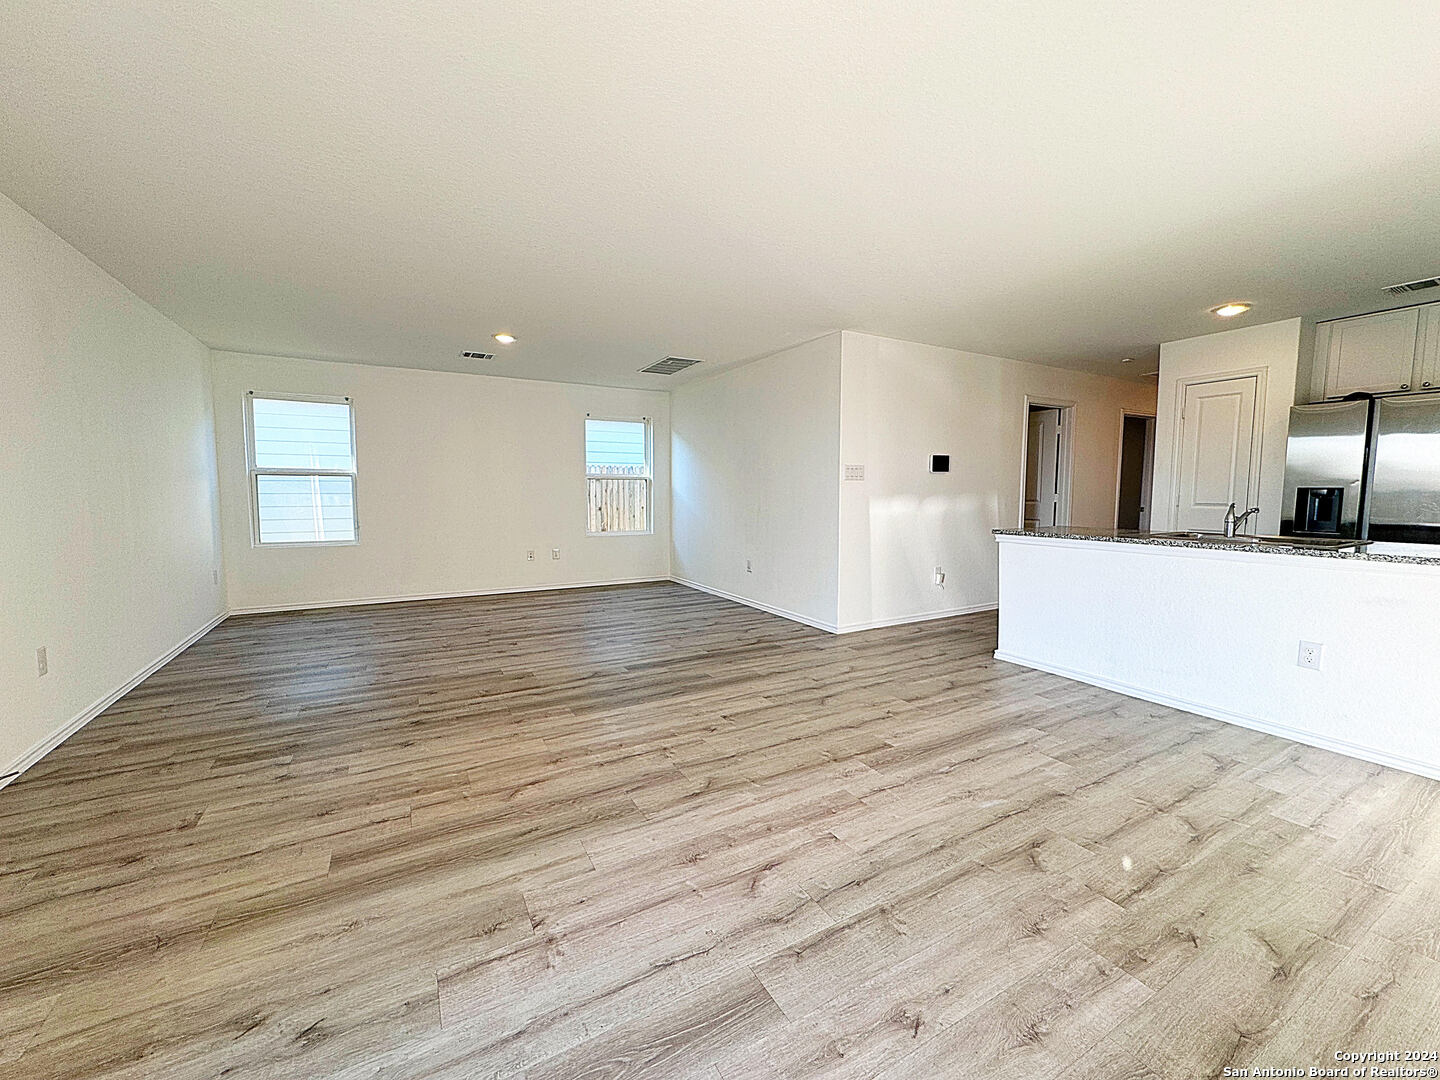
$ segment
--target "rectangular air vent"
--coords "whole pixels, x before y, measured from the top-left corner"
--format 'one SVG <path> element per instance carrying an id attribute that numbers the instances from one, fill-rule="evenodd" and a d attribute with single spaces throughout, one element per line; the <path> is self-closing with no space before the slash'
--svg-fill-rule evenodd
<path id="1" fill-rule="evenodd" d="M 1440 278 L 1422 279 L 1389 286 L 1384 290 L 1393 295 L 1404 295 L 1408 293 L 1434 288 L 1440 285 Z"/>
<path id="2" fill-rule="evenodd" d="M 495 354 L 476 351 L 463 351 L 460 355 L 464 358 L 470 359 L 491 360 L 495 359 Z"/>
<path id="3" fill-rule="evenodd" d="M 698 360 L 671 356 L 640 370 L 644 373 L 651 373 L 663 375 L 673 375 L 701 362 Z"/>

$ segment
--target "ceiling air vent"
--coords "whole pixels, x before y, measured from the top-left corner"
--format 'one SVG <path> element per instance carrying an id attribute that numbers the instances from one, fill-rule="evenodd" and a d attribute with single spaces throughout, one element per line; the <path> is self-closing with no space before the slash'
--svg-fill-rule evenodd
<path id="1" fill-rule="evenodd" d="M 495 354 L 477 351 L 463 351 L 460 355 L 464 358 L 468 359 L 491 360 L 495 359 Z"/>
<path id="2" fill-rule="evenodd" d="M 644 373 L 651 373 L 670 376 L 702 362 L 698 360 L 678 357 L 668 357 L 660 361 L 640 370 Z"/>
<path id="3" fill-rule="evenodd" d="M 1440 278 L 1432 277 L 1389 286 L 1384 290 L 1393 295 L 1404 295 L 1408 293 L 1430 289 L 1440 286 Z"/>

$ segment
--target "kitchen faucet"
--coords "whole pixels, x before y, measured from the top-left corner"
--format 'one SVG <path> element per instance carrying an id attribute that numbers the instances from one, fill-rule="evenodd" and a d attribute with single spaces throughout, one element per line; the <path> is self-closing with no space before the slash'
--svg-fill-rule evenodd
<path id="1" fill-rule="evenodd" d="M 1236 514 L 1236 503 L 1232 502 L 1227 509 L 1223 523 L 1224 535 L 1228 538 L 1234 538 L 1249 517 L 1260 512 L 1260 507 L 1253 507 L 1240 514 Z"/>

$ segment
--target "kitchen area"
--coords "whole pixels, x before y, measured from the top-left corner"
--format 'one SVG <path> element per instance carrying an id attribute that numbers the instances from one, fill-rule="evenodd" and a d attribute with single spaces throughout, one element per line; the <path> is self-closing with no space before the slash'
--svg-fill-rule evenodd
<path id="1" fill-rule="evenodd" d="M 1152 530 L 1077 527 L 998 529 L 1000 626 L 996 658 L 1424 775 L 1440 777 L 1440 449 L 1440 302 L 1304 323 L 1297 319 L 1162 345 Z"/>

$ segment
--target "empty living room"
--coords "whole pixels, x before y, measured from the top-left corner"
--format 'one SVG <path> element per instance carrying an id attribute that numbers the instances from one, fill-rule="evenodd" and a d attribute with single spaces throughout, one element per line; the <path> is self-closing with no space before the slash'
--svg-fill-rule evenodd
<path id="1" fill-rule="evenodd" d="M 1324 0 L 730 4 L 209 0 L 10 0 L 0 45 L 0 1080 L 1205 1080 L 1222 1077 L 1440 1077 L 1440 6 Z"/>

